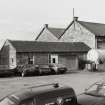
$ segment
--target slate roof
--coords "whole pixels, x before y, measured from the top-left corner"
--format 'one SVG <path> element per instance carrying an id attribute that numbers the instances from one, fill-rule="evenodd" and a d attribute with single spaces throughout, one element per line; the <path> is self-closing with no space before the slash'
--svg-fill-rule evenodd
<path id="1" fill-rule="evenodd" d="M 59 39 L 65 30 L 64 28 L 54 28 L 48 27 L 48 29 L 53 35 Z"/>
<path id="2" fill-rule="evenodd" d="M 78 24 L 79 23 L 91 32 L 95 34 L 95 36 L 105 36 L 105 24 L 99 23 L 90 22 L 80 21 L 77 20 Z M 60 39 L 69 28 L 73 23 L 74 22 L 73 20 L 67 28 L 55 28 L 49 27 L 47 28 L 53 35 L 59 39 Z M 43 29 L 37 37 L 36 40 L 38 39 L 38 38 L 44 30 L 46 28 L 43 28 Z"/>
<path id="3" fill-rule="evenodd" d="M 65 28 L 57 28 L 51 27 L 47 27 L 47 28 L 55 37 L 59 39 L 64 32 L 65 30 Z M 36 41 L 38 39 L 45 29 L 45 27 L 44 27 L 39 34 L 35 39 Z"/>
<path id="4" fill-rule="evenodd" d="M 89 30 L 97 36 L 105 36 L 105 24 L 98 23 L 88 22 L 80 21 L 76 21 L 78 22 Z"/>
<path id="5" fill-rule="evenodd" d="M 18 52 L 39 52 L 37 53 L 42 52 L 48 52 L 46 53 L 51 52 L 57 52 L 55 53 L 64 52 L 86 52 L 90 50 L 90 49 L 86 44 L 79 42 L 71 42 L 73 43 L 65 42 L 39 42 L 35 41 L 37 42 L 33 41 L 17 41 L 9 40 L 11 44 L 15 47 L 17 53 Z"/>

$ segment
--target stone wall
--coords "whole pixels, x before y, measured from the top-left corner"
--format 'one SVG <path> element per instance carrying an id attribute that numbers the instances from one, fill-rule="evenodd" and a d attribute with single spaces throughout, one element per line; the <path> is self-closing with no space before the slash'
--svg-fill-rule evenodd
<path id="1" fill-rule="evenodd" d="M 76 22 L 72 24 L 60 39 L 61 42 L 83 42 L 91 48 L 95 48 L 96 47 L 95 40 L 95 35 L 92 33 L 87 29 L 81 25 L 77 22 Z"/>
<path id="2" fill-rule="evenodd" d="M 16 50 L 15 49 L 8 40 L 7 40 L 4 45 L 1 51 L 1 65 L 6 65 L 10 68 L 7 69 L 14 69 L 16 66 Z"/>
<path id="3" fill-rule="evenodd" d="M 53 42 L 59 41 L 58 40 L 46 27 L 43 32 L 41 34 L 37 40 L 38 41 Z"/>
<path id="4" fill-rule="evenodd" d="M 23 65 L 28 64 L 29 60 L 28 62 L 29 59 L 27 58 L 32 58 L 33 60 L 33 64 L 37 65 L 40 64 L 48 64 L 49 61 L 47 60 L 49 60 L 48 55 L 49 54 L 39 53 L 33 53 L 35 52 L 26 53 L 22 52 L 24 53 L 17 53 L 17 65 Z"/>

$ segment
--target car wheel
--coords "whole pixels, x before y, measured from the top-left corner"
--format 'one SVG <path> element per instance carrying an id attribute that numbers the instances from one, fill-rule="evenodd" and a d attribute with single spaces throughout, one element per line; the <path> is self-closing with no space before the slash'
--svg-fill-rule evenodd
<path id="1" fill-rule="evenodd" d="M 61 73 L 60 71 L 60 74 L 64 74 L 65 72 L 66 71 L 62 71 Z"/>
<path id="2" fill-rule="evenodd" d="M 51 72 L 51 74 L 54 74 L 52 75 L 56 74 L 55 70 L 52 69 Z"/>

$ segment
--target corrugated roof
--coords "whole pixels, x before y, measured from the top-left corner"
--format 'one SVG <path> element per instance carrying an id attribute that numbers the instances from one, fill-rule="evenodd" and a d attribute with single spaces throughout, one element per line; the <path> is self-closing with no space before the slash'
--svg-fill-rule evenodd
<path id="1" fill-rule="evenodd" d="M 89 30 L 97 36 L 105 36 L 105 24 L 97 23 L 90 22 L 78 21 L 78 22 Z"/>
<path id="2" fill-rule="evenodd" d="M 75 42 L 71 43 L 67 42 L 42 42 L 28 41 L 16 41 L 10 40 L 11 43 L 15 48 L 17 52 L 86 52 L 90 49 L 86 44 L 79 42 Z"/>
<path id="3" fill-rule="evenodd" d="M 54 28 L 48 27 L 48 30 L 55 36 L 59 39 L 65 30 L 64 28 Z"/>

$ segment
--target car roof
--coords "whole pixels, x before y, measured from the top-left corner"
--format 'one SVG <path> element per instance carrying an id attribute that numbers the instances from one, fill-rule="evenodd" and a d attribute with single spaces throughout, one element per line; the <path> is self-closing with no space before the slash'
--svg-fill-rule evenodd
<path id="1" fill-rule="evenodd" d="M 16 103 L 20 103 L 23 99 L 24 100 L 34 97 L 38 97 L 37 96 L 41 98 L 41 99 L 45 98 L 43 99 L 48 99 L 48 98 L 61 96 L 68 95 L 74 96 L 74 90 L 70 87 L 60 87 L 56 88 L 52 87 L 39 87 L 37 88 L 30 88 L 24 89 L 20 91 L 14 93 L 8 96 L 11 100 L 12 97 L 12 100 L 16 101 Z"/>

